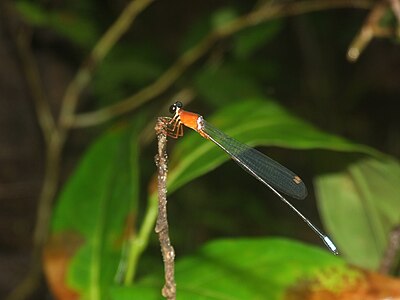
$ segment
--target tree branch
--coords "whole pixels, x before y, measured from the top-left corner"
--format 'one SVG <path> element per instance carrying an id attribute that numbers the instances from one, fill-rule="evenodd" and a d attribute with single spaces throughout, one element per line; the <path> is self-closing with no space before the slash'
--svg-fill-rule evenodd
<path id="1" fill-rule="evenodd" d="M 174 278 L 174 264 L 175 252 L 170 242 L 169 233 L 169 229 L 167 217 L 167 174 L 168 170 L 167 165 L 167 154 L 166 152 L 167 136 L 165 129 L 166 124 L 165 122 L 165 118 L 158 118 L 155 128 L 158 140 L 158 153 L 156 156 L 156 163 L 158 170 L 158 215 L 155 230 L 158 234 L 164 263 L 165 279 L 165 284 L 162 290 L 162 295 L 169 300 L 173 300 L 176 299 L 176 286 Z"/>
<path id="2" fill-rule="evenodd" d="M 17 47 L 18 54 L 21 60 L 23 70 L 25 74 L 26 81 L 31 94 L 32 99 L 34 102 L 38 122 L 40 126 L 46 143 L 49 143 L 52 132 L 55 130 L 55 121 L 47 98 L 44 91 L 36 61 L 30 48 L 30 37 L 31 33 L 29 29 L 23 26 L 17 33 L 15 38 Z"/>
<path id="3" fill-rule="evenodd" d="M 400 247 L 400 226 L 398 226 L 391 230 L 387 247 L 384 256 L 381 261 L 379 269 L 379 272 L 383 274 L 390 274 L 393 269 L 398 262 L 398 259 Z"/>
<path id="4" fill-rule="evenodd" d="M 384 1 L 378 1 L 371 10 L 362 27 L 360 31 L 354 38 L 349 48 L 347 53 L 347 57 L 349 61 L 354 62 L 358 59 L 362 52 L 371 41 L 377 34 L 381 28 L 379 22 L 386 12 L 388 8 L 388 4 Z"/>
<path id="5" fill-rule="evenodd" d="M 137 16 L 155 0 L 132 0 L 114 23 L 100 39 L 85 62 L 81 66 L 76 75 L 67 88 L 63 101 L 59 122 L 62 127 L 69 128 L 74 117 L 76 106 L 83 89 L 87 87 L 92 77 L 93 72 L 115 44 L 128 29 Z"/>
<path id="6" fill-rule="evenodd" d="M 117 103 L 93 112 L 82 113 L 75 116 L 70 125 L 74 127 L 85 127 L 98 125 L 114 118 L 132 111 L 147 102 L 155 98 L 165 91 L 194 63 L 207 53 L 217 41 L 230 36 L 238 31 L 258 24 L 269 20 L 292 15 L 296 15 L 323 10 L 348 7 L 355 8 L 368 9 L 373 5 L 374 1 L 370 0 L 333 0 L 329 1 L 311 0 L 306 1 L 285 3 L 267 4 L 222 26 L 217 28 L 212 31 L 197 44 L 186 52 L 168 69 L 154 82 L 133 95 Z"/>

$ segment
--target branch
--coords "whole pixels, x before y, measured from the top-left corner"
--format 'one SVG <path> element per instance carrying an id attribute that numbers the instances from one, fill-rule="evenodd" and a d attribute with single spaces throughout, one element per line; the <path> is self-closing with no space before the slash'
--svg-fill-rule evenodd
<path id="1" fill-rule="evenodd" d="M 379 22 L 382 18 L 386 12 L 388 8 L 388 4 L 383 1 L 378 1 L 374 6 L 365 21 L 359 33 L 355 37 L 352 42 L 349 48 L 347 53 L 347 57 L 349 61 L 354 62 L 358 59 L 362 52 L 375 36 L 382 34 L 381 29 Z"/>
<path id="2" fill-rule="evenodd" d="M 400 25 L 400 1 L 398 0 L 388 0 L 390 4 L 392 11 L 397 20 L 398 24 L 398 28 Z"/>
<path id="3" fill-rule="evenodd" d="M 363 25 L 360 31 L 353 40 L 349 48 L 347 53 L 347 57 L 350 62 L 354 62 L 358 59 L 362 52 L 366 47 L 372 40 L 373 38 L 380 37 L 394 37 L 400 35 L 400 0 L 379 0 L 374 6 Z M 385 15 L 389 9 L 391 9 L 397 21 L 397 29 L 384 27 L 379 23 Z"/>
<path id="4" fill-rule="evenodd" d="M 114 23 L 100 39 L 94 47 L 91 53 L 84 64 L 81 67 L 67 88 L 63 101 L 59 122 L 60 125 L 65 128 L 69 128 L 73 119 L 79 97 L 83 90 L 89 83 L 92 77 L 93 72 L 115 44 L 120 38 L 130 27 L 132 23 L 138 15 L 140 13 L 151 4 L 155 0 L 132 0 Z"/>
<path id="5" fill-rule="evenodd" d="M 285 3 L 267 4 L 222 26 L 217 28 L 212 31 L 196 45 L 186 52 L 168 69 L 154 82 L 133 95 L 117 103 L 96 111 L 79 114 L 72 120 L 70 125 L 74 127 L 85 127 L 98 125 L 114 118 L 132 111 L 147 102 L 155 98 L 165 91 L 194 63 L 207 53 L 217 41 L 226 38 L 243 29 L 269 20 L 292 15 L 296 15 L 323 10 L 346 7 L 368 9 L 373 5 L 374 1 L 370 0 L 332 0 L 328 1 L 314 0 L 308 0 L 306 1 Z"/>
<path id="6" fill-rule="evenodd" d="M 42 131 L 46 143 L 49 143 L 52 132 L 55 130 L 55 121 L 52 115 L 49 103 L 44 91 L 42 83 L 40 79 L 39 71 L 33 54 L 30 48 L 30 33 L 28 28 L 22 28 L 17 32 L 15 40 L 19 57 L 21 60 L 23 72 L 25 73 L 25 78 L 33 100 L 34 102 L 38 122 Z"/>
<path id="7" fill-rule="evenodd" d="M 397 226 L 390 232 L 388 245 L 385 252 L 384 256 L 381 261 L 380 267 L 379 268 L 379 272 L 383 274 L 390 274 L 390 272 L 398 261 L 397 261 L 400 248 L 400 226 Z"/>
<path id="8" fill-rule="evenodd" d="M 156 156 L 156 163 L 158 170 L 158 212 L 157 223 L 155 229 L 156 233 L 158 233 L 164 263 L 165 275 L 165 284 L 162 290 L 162 295 L 166 298 L 170 300 L 176 299 L 176 286 L 174 278 L 174 264 L 175 252 L 170 242 L 167 215 L 167 189 L 166 185 L 168 168 L 167 167 L 167 155 L 166 151 L 167 137 L 165 130 L 166 123 L 165 122 L 165 118 L 158 118 L 155 130 L 158 138 L 158 153 Z"/>

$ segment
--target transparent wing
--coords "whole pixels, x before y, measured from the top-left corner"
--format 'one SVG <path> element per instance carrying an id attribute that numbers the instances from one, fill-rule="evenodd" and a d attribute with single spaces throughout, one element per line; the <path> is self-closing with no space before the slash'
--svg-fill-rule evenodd
<path id="1" fill-rule="evenodd" d="M 204 126 L 201 130 L 206 133 L 212 141 L 222 148 L 227 153 L 231 156 L 233 160 L 245 170 L 274 191 L 276 190 L 296 199 L 304 199 L 307 195 L 307 190 L 305 185 L 299 176 L 277 162 L 260 152 L 228 136 L 205 121 L 204 122 Z"/>

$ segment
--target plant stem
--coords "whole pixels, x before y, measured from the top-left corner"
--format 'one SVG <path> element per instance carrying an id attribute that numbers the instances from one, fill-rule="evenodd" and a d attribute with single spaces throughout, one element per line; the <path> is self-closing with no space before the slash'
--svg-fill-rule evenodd
<path id="1" fill-rule="evenodd" d="M 170 242 L 168 221 L 167 216 L 167 175 L 168 171 L 166 146 L 167 142 L 167 135 L 165 129 L 166 124 L 164 118 L 158 118 L 155 130 L 157 135 L 158 143 L 158 153 L 156 156 L 156 163 L 158 170 L 158 216 L 155 230 L 159 237 L 160 245 L 164 263 L 165 283 L 162 291 L 162 295 L 169 300 L 176 300 L 176 285 L 174 277 L 174 267 L 175 251 Z"/>
<path id="2" fill-rule="evenodd" d="M 137 236 L 133 238 L 130 245 L 130 251 L 128 255 L 127 268 L 126 274 L 124 280 L 124 284 L 127 285 L 131 284 L 134 280 L 138 262 L 141 255 L 148 245 L 148 241 L 154 227 L 155 220 L 157 217 L 158 208 L 157 197 L 153 196 L 149 198 L 145 217 L 139 232 Z"/>

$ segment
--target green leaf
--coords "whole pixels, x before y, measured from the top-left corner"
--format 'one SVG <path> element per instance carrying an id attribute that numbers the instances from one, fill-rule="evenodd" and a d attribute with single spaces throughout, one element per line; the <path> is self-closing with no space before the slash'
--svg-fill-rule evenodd
<path id="1" fill-rule="evenodd" d="M 246 58 L 250 56 L 256 51 L 266 44 L 280 31 L 282 22 L 281 20 L 276 20 L 269 22 L 260 24 L 243 30 L 238 33 L 234 38 L 234 53 L 236 57 L 241 59 Z"/>
<path id="2" fill-rule="evenodd" d="M 50 14 L 44 10 L 41 6 L 35 3 L 24 1 L 16 1 L 15 3 L 15 7 L 16 9 L 28 23 L 38 26 L 44 26 L 48 24 Z"/>
<path id="3" fill-rule="evenodd" d="M 292 241 L 283 239 L 226 239 L 212 242 L 203 247 L 196 255 L 178 260 L 176 266 L 177 299 L 266 299 L 273 300 L 284 299 L 291 288 L 301 283 L 309 282 L 319 282 L 321 288 L 331 291 L 338 292 L 359 276 L 358 272 L 346 266 L 344 261 L 320 249 Z M 162 275 L 149 277 L 133 287 L 114 288 L 111 294 L 113 299 L 162 299 L 160 294 L 163 276 Z M 324 282 L 320 278 L 325 276 L 330 278 Z"/>
<path id="4" fill-rule="evenodd" d="M 398 162 L 391 160 L 383 154 L 369 147 L 351 142 L 337 136 L 325 133 L 305 122 L 291 115 L 273 101 L 263 100 L 248 100 L 227 107 L 208 119 L 210 123 L 238 140 L 251 146 L 261 145 L 266 146 L 274 146 L 297 149 L 324 149 L 341 152 L 354 153 L 353 158 L 369 157 L 370 163 L 351 166 L 351 178 L 335 175 L 317 180 L 318 201 L 323 213 L 323 219 L 327 221 L 328 228 L 334 239 L 338 241 L 339 251 L 343 251 L 350 261 L 364 267 L 376 268 L 386 244 L 390 228 L 399 223 L 398 195 L 400 195 Z M 190 181 L 216 168 L 229 159 L 228 155 L 211 142 L 203 139 L 200 135 L 194 132 L 188 132 L 172 152 L 168 182 L 169 193 L 173 192 Z M 327 155 L 326 159 L 332 165 L 339 164 Z M 355 174 L 357 174 L 357 184 L 353 186 L 348 184 L 353 183 Z"/>
<path id="5" fill-rule="evenodd" d="M 352 143 L 342 138 L 321 131 L 290 114 L 275 102 L 268 100 L 253 99 L 240 102 L 226 107 L 210 118 L 205 117 L 209 122 L 229 135 L 250 146 L 262 145 L 267 146 L 275 146 L 296 149 L 326 149 L 335 151 L 364 153 L 379 156 L 378 152 L 366 146 Z M 188 182 L 216 168 L 229 159 L 228 155 L 211 142 L 203 139 L 198 133 L 187 133 L 174 150 L 171 156 L 171 170 L 168 178 L 169 192 L 172 192 Z"/>
<path id="6" fill-rule="evenodd" d="M 56 236 L 71 232 L 82 237 L 84 242 L 78 250 L 69 266 L 68 283 L 72 288 L 93 299 L 102 299 L 106 288 L 113 282 L 116 272 L 123 242 L 123 232 L 127 223 L 131 226 L 137 212 L 137 205 L 139 189 L 138 182 L 139 178 L 138 165 L 138 133 L 141 128 L 141 120 L 135 120 L 132 126 L 126 126 L 109 130 L 94 143 L 85 154 L 74 173 L 70 178 L 61 192 L 54 212 L 52 226 L 52 235 Z"/>
<path id="7" fill-rule="evenodd" d="M 117 45 L 105 59 L 99 68 L 95 75 L 93 85 L 96 98 L 100 105 L 104 105 L 119 101 L 129 95 L 136 89 L 150 83 L 160 76 L 164 69 L 162 59 L 159 54 L 152 50 L 151 46 L 129 45 L 126 44 L 122 45 Z"/>
<path id="8" fill-rule="evenodd" d="M 185 52 L 194 46 L 202 40 L 207 34 L 211 29 L 210 20 L 209 16 L 208 18 L 202 18 L 192 24 L 183 38 L 181 44 L 179 48 L 181 53 Z"/>
<path id="9" fill-rule="evenodd" d="M 50 27 L 57 32 L 70 40 L 76 44 L 83 47 L 88 48 L 92 47 L 95 43 L 99 36 L 96 24 L 94 23 L 93 19 L 84 17 L 72 12 L 53 12 L 50 17 Z"/>
<path id="10" fill-rule="evenodd" d="M 211 23 L 213 28 L 219 28 L 234 20 L 238 15 L 238 14 L 235 8 L 231 7 L 226 7 L 218 10 L 212 14 L 211 19 Z"/>
<path id="11" fill-rule="evenodd" d="M 211 68 L 208 67 L 202 70 L 196 75 L 194 84 L 201 97 L 216 106 L 225 106 L 233 102 L 238 101 L 246 97 L 252 98 L 262 97 L 263 93 L 261 89 L 251 77 L 247 76 L 231 67 Z"/>
<path id="12" fill-rule="evenodd" d="M 209 33 L 213 30 L 223 26 L 231 21 L 237 17 L 238 15 L 237 11 L 232 7 L 225 7 L 211 13 L 203 17 L 196 21 L 192 24 L 182 40 L 180 48 L 182 53 L 188 50 L 192 47 L 196 45 Z"/>
<path id="13" fill-rule="evenodd" d="M 16 8 L 26 21 L 35 26 L 50 28 L 78 45 L 85 47 L 89 47 L 93 45 L 99 36 L 95 22 L 91 19 L 73 12 L 65 11 L 47 11 L 40 6 L 34 3 L 23 1 L 18 1 L 15 5 Z"/>
<path id="14" fill-rule="evenodd" d="M 318 176 L 315 181 L 316 190 L 322 215 L 328 228 L 332 231 L 334 238 L 342 252 L 349 262 L 356 265 L 372 269 L 377 269 L 382 258 L 388 242 L 388 235 L 391 229 L 400 223 L 400 203 L 399 199 L 400 191 L 400 166 L 398 162 L 392 159 L 379 160 L 372 158 L 359 160 L 349 165 L 344 169 L 337 172 L 329 173 Z"/>

